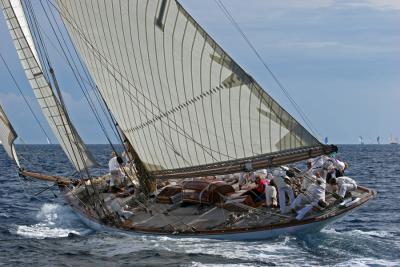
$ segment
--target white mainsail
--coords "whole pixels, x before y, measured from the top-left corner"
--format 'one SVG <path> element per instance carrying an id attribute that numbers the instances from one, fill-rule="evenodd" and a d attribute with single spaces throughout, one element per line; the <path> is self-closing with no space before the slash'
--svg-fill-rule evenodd
<path id="1" fill-rule="evenodd" d="M 51 128 L 69 159 L 77 171 L 79 171 L 97 164 L 88 150 L 73 126 L 68 119 L 64 109 L 55 95 L 49 83 L 44 76 L 43 71 L 25 16 L 20 0 L 1 0 L 0 3 L 10 32 L 20 60 L 22 64 L 23 68 L 32 88 L 36 98 Z"/>
<path id="2" fill-rule="evenodd" d="M 15 140 L 18 136 L 13 128 L 4 111 L 1 105 L 0 106 L 0 142 L 3 146 L 4 149 L 10 158 L 14 160 L 18 166 L 20 166 L 18 158 L 16 152 L 14 142 Z"/>
<path id="3" fill-rule="evenodd" d="M 215 165 L 222 162 L 233 162 L 240 159 L 248 159 L 278 152 L 322 145 L 275 101 L 198 25 L 176 0 L 107 1 L 57 0 L 58 8 L 74 41 L 98 86 L 101 93 L 122 130 L 150 171 L 198 168 Z"/>

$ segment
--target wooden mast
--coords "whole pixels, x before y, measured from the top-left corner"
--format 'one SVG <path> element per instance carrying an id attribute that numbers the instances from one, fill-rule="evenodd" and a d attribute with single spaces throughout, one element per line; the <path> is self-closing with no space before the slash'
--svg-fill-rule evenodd
<path id="1" fill-rule="evenodd" d="M 121 129 L 120 129 L 117 124 L 117 128 L 123 138 L 123 144 L 126 151 L 127 156 L 131 162 L 132 160 L 133 162 L 136 170 L 136 174 L 140 184 L 143 189 L 146 196 L 148 196 L 148 195 L 156 190 L 156 185 L 154 177 L 149 174 L 149 172 L 144 164 L 141 160 L 138 154 L 130 142 Z"/>

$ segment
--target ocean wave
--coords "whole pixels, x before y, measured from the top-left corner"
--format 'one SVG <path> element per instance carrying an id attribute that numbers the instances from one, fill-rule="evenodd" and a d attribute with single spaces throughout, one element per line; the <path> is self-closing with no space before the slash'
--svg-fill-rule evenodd
<path id="1" fill-rule="evenodd" d="M 89 232 L 90 230 L 83 228 L 77 228 L 76 225 L 80 225 L 82 224 L 79 222 L 77 223 L 77 219 L 70 209 L 65 207 L 58 204 L 51 204 L 47 203 L 42 206 L 36 217 L 39 222 L 33 225 L 16 225 L 15 228 L 9 231 L 23 237 L 39 239 L 50 238 L 60 238 L 69 236 L 71 234 L 79 235 L 83 235 Z"/>
<path id="2" fill-rule="evenodd" d="M 174 254 L 183 255 L 197 255 L 196 257 L 210 256 L 222 259 L 236 260 L 241 264 L 246 264 L 247 262 L 269 264 L 275 261 L 281 263 L 293 257 L 302 258 L 307 258 L 307 252 L 301 250 L 292 244 L 297 238 L 289 236 L 272 239 L 268 242 L 227 241 L 199 238 L 177 238 L 162 236 L 149 236 L 145 235 L 137 236 L 130 236 L 123 234 L 118 238 L 114 235 L 110 235 L 98 234 L 96 239 L 91 239 L 87 245 L 93 244 L 97 244 L 96 251 L 92 251 L 92 253 L 107 255 L 107 257 L 113 257 L 119 255 L 126 255 L 146 251 L 169 251 Z M 200 263 L 193 261 L 192 266 L 205 266 Z"/>
<path id="3" fill-rule="evenodd" d="M 255 266 L 251 263 L 247 264 L 213 264 L 215 263 L 210 264 L 206 264 L 198 262 L 193 262 L 187 266 L 196 267 L 209 267 L 207 266 L 214 267 L 232 267 L 230 266 L 238 267 L 242 267 Z"/>
<path id="4" fill-rule="evenodd" d="M 8 218 L 11 216 L 7 214 L 8 213 L 0 212 L 0 217 Z"/>
<path id="5" fill-rule="evenodd" d="M 49 227 L 48 225 L 41 223 L 29 226 L 18 226 L 15 233 L 18 235 L 25 237 L 38 239 L 53 238 L 57 238 L 66 237 L 72 234 L 80 235 L 81 234 L 77 231 L 70 229 L 66 229 L 55 227 Z"/>
<path id="6" fill-rule="evenodd" d="M 338 235 L 357 236 L 366 236 L 384 238 L 391 238 L 395 236 L 390 232 L 388 231 L 363 231 L 358 229 L 347 231 L 338 231 L 333 228 L 329 228 L 325 229 L 322 229 L 321 231 L 322 233 Z"/>
<path id="7" fill-rule="evenodd" d="M 382 259 L 368 258 L 357 258 L 359 259 L 354 259 L 344 262 L 334 265 L 336 267 L 345 267 L 349 266 L 354 267 L 376 266 L 389 267 L 399 266 L 400 264 L 400 260 L 398 261 L 391 261 Z"/>

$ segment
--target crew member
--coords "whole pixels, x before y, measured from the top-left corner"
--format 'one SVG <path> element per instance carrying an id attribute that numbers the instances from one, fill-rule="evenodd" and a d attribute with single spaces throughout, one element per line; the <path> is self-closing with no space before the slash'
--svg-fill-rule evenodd
<path id="1" fill-rule="evenodd" d="M 282 214 L 286 212 L 286 193 L 289 197 L 290 201 L 291 204 L 294 200 L 294 194 L 292 189 L 291 186 L 286 183 L 284 179 L 285 179 L 285 172 L 280 170 L 274 170 L 273 174 L 273 178 L 272 180 L 273 182 L 276 186 L 278 191 L 279 201 L 280 210 Z"/>
<path id="2" fill-rule="evenodd" d="M 121 169 L 121 165 L 123 162 L 122 158 L 118 156 L 117 155 L 115 151 L 112 151 L 111 155 L 112 157 L 109 162 L 109 169 L 111 177 L 110 182 L 110 187 L 111 191 L 118 191 L 118 186 L 121 182 L 122 177 L 123 177 Z"/>
<path id="3" fill-rule="evenodd" d="M 257 175 L 255 179 L 255 181 L 256 187 L 246 193 L 246 194 L 251 196 L 251 197 L 254 202 L 258 202 L 266 199 L 265 190 L 267 183 L 267 181 L 266 180 L 261 178 L 260 175 Z"/>
<path id="4" fill-rule="evenodd" d="M 292 210 L 297 213 L 296 220 L 302 220 L 307 213 L 314 207 L 318 205 L 326 206 L 325 199 L 325 188 L 326 184 L 324 180 L 320 176 L 317 172 L 317 179 L 315 184 L 311 184 L 304 193 L 299 194 L 290 206 Z M 297 212 L 296 209 L 301 206 L 305 205 L 305 206 Z"/>
<path id="5" fill-rule="evenodd" d="M 343 176 L 342 177 L 334 178 L 331 179 L 330 184 L 332 185 L 336 185 L 338 194 L 343 200 L 347 192 L 355 191 L 357 189 L 357 185 L 355 181 L 349 177 Z"/>

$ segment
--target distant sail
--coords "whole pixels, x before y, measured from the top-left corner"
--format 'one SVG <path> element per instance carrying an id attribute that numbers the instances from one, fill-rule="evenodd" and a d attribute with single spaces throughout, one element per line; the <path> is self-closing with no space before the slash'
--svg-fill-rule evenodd
<path id="1" fill-rule="evenodd" d="M 364 144 L 364 140 L 363 136 L 359 136 L 359 141 L 362 146 Z"/>
<path id="2" fill-rule="evenodd" d="M 398 138 L 396 138 L 391 135 L 389 140 L 389 144 L 398 144 Z"/>
<path id="3" fill-rule="evenodd" d="M 90 167 L 96 164 L 95 160 L 88 150 L 73 126 L 68 120 L 64 109 L 55 95 L 43 73 L 41 64 L 25 16 L 20 0 L 0 0 L 5 18 L 20 60 L 26 75 L 30 83 L 37 100 L 51 128 L 69 159 L 77 170 L 82 170 L 86 167 Z"/>
<path id="4" fill-rule="evenodd" d="M 258 83 L 249 75 L 227 54 L 175 0 L 103 1 L 57 0 L 59 9 L 75 44 L 97 84 L 101 93 L 122 130 L 148 169 L 156 176 L 178 173 L 192 177 L 198 175 L 203 170 L 210 169 L 209 174 L 237 171 L 246 161 L 259 162 L 259 166 L 269 166 L 270 161 L 265 158 L 281 152 L 290 153 L 286 161 L 295 160 L 295 155 L 302 153 L 307 149 L 317 149 L 319 154 L 326 153 L 325 147 L 262 89 Z"/>
<path id="5" fill-rule="evenodd" d="M 329 141 L 328 137 L 325 137 L 324 140 L 324 144 L 328 144 L 329 142 Z"/>
<path id="6" fill-rule="evenodd" d="M 377 144 L 380 144 L 380 136 L 378 136 L 377 139 Z"/>
<path id="7" fill-rule="evenodd" d="M 16 152 L 14 142 L 17 137 L 18 137 L 16 133 L 6 115 L 3 109 L 0 104 L 0 139 L 4 149 L 10 158 L 14 160 L 19 167 L 20 165 Z"/>

